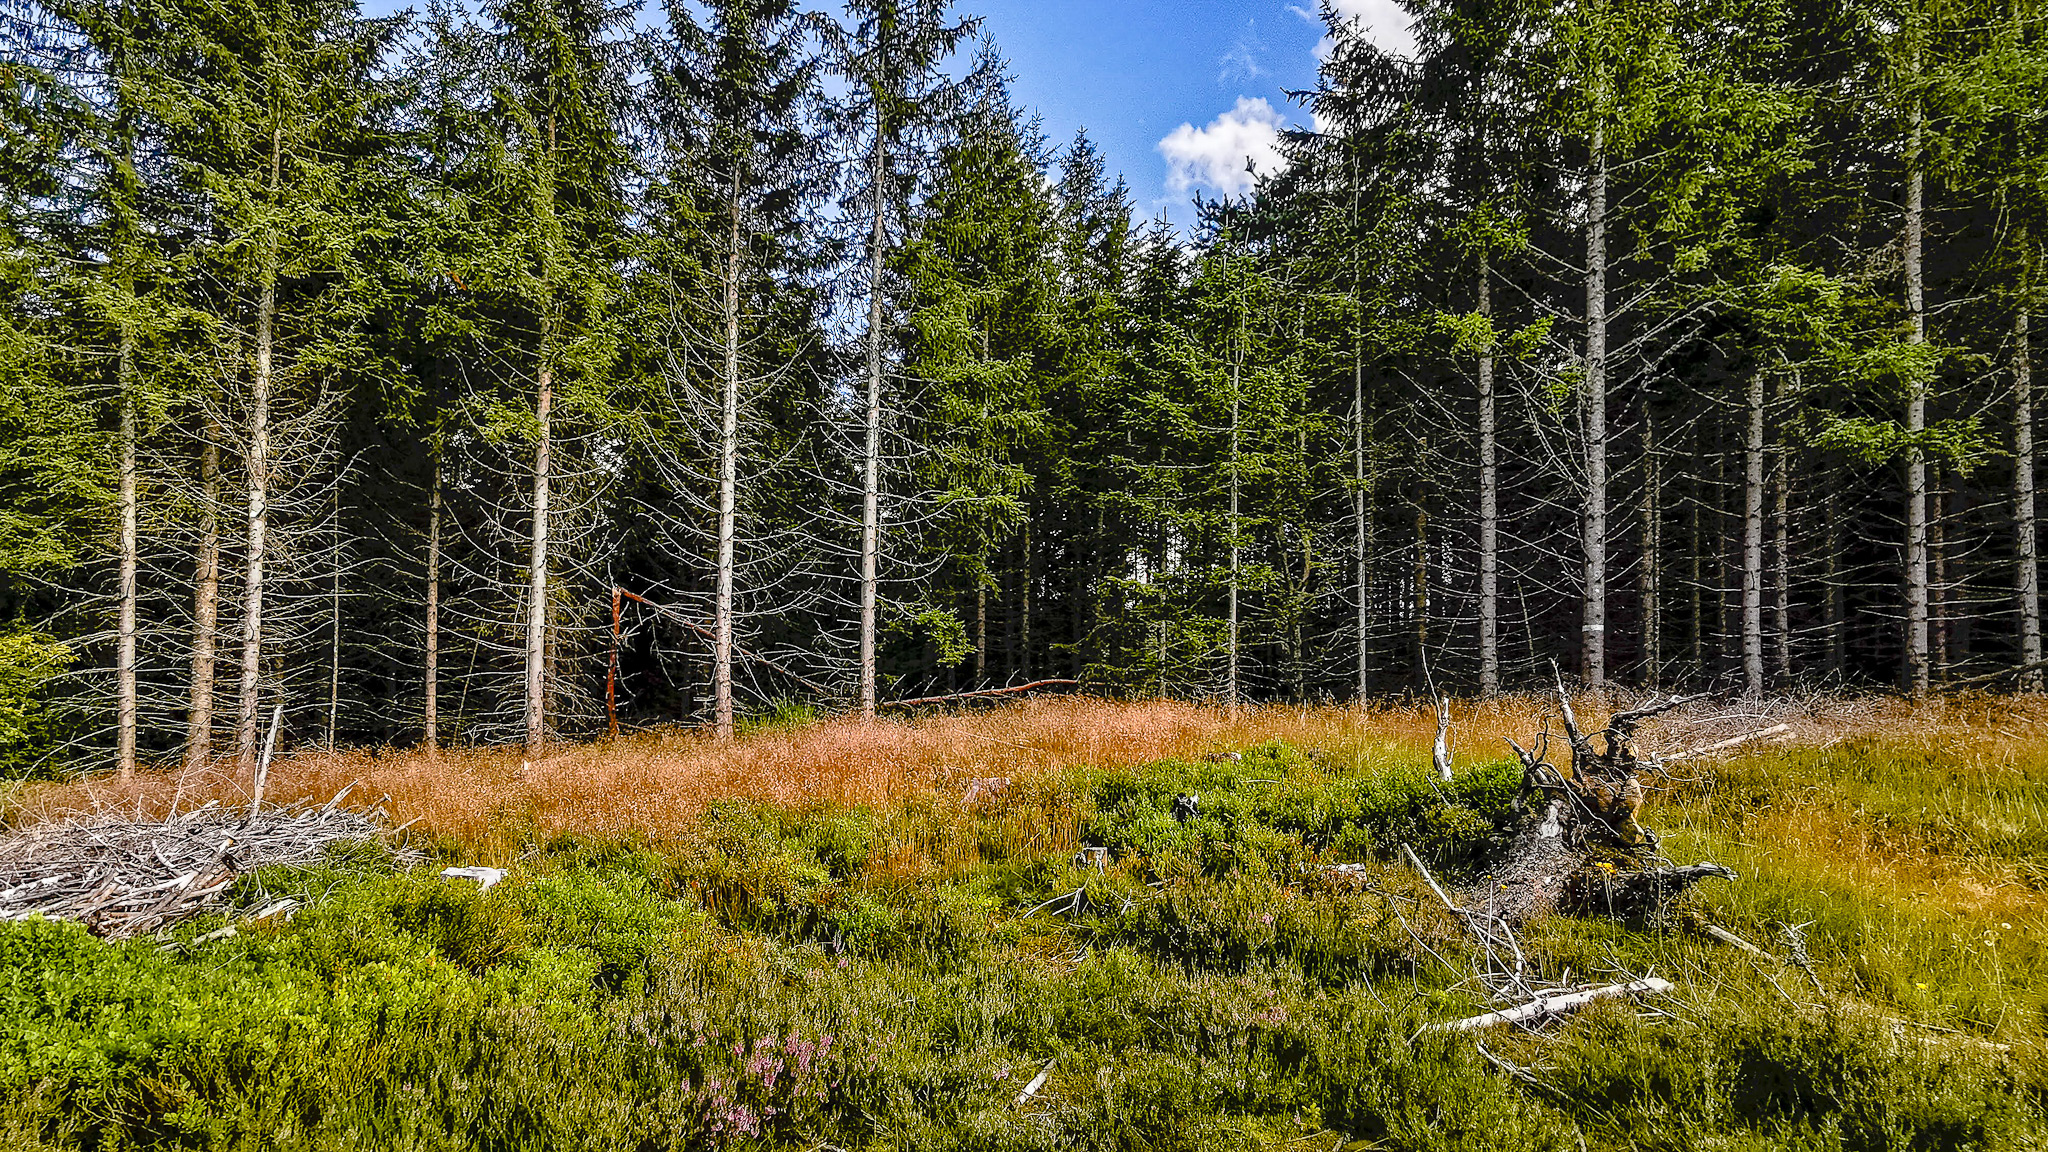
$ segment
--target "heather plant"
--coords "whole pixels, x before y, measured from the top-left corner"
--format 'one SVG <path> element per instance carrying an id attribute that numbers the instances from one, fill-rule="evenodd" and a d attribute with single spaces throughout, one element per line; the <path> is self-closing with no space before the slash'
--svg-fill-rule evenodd
<path id="1" fill-rule="evenodd" d="M 1464 762 L 1448 782 L 1430 776 L 1425 757 L 1248 741 L 1240 757 L 1057 767 L 970 803 L 930 792 L 889 803 L 722 801 L 670 836 L 608 832 L 443 842 L 450 859 L 510 866 L 490 892 L 436 875 L 441 862 L 394 874 L 373 852 L 246 879 L 238 899 L 308 898 L 298 915 L 199 944 L 219 921 L 183 925 L 170 941 L 101 942 L 72 924 L 0 924 L 0 1143 L 19 1148 L 934 1149 L 1215 1149 L 1357 1146 L 1447 1150 L 1656 1148 L 2021 1149 L 2048 1120 L 2041 903 L 2020 878 L 2040 853 L 1981 814 L 1980 797 L 2019 804 L 2045 775 L 2031 760 L 2006 770 L 1971 753 L 1886 759 L 1883 741 L 1858 752 L 1896 778 L 1889 793 L 1830 752 L 1764 750 L 1671 783 L 1646 814 L 1672 851 L 1729 860 L 1741 879 L 1698 892 L 1684 919 L 1657 931 L 1555 917 L 1524 938 L 1542 979 L 1594 981 L 1654 971 L 1680 986 L 1676 996 L 1597 1007 L 1542 1032 L 1433 1033 L 1424 1026 L 1480 1010 L 1465 935 L 1397 854 L 1405 841 L 1446 874 L 1469 874 L 1512 812 L 1514 773 L 1493 761 Z M 1773 961 L 1742 956 L 1687 926 L 1712 921 L 1768 948 Z M 1915 796 L 1928 798 L 1920 826 L 1953 830 L 1901 838 Z M 1074 853 L 1083 844 L 1110 849 L 1100 870 Z M 1184 821 L 1171 812 L 1179 795 L 1201 797 Z"/>

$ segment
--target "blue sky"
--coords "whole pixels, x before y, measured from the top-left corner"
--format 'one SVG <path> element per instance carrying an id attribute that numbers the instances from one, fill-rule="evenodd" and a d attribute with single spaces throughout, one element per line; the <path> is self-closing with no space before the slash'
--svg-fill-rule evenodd
<path id="1" fill-rule="evenodd" d="M 1311 0 L 958 0 L 958 10 L 979 14 L 1011 64 L 1017 102 L 1042 114 L 1047 135 L 1062 145 L 1083 126 L 1131 187 L 1135 212 L 1149 218 L 1164 209 L 1175 222 L 1186 223 L 1191 194 L 1240 191 L 1246 186 L 1245 160 L 1272 162 L 1274 135 L 1286 124 L 1307 121 L 1307 113 L 1286 99 L 1285 91 L 1312 88 L 1316 81 L 1316 48 L 1325 31 Z M 1377 42 L 1396 51 L 1406 47 L 1406 18 L 1394 0 L 1336 0 L 1340 16 L 1360 19 Z"/>
<path id="2" fill-rule="evenodd" d="M 1041 113 L 1048 136 L 1061 146 L 1083 127 L 1131 185 L 1135 211 L 1148 217 L 1167 207 L 1174 219 L 1186 219 L 1185 205 L 1196 186 L 1211 194 L 1237 179 L 1246 155 L 1258 153 L 1271 137 L 1271 126 L 1303 118 L 1283 92 L 1314 86 L 1320 26 L 1277 0 L 1199 0 L 1171 3 L 1160 0 L 966 0 L 959 9 L 978 13 L 1011 64 L 1016 101 Z M 1177 164 L 1172 166 L 1159 147 L 1171 135 Z"/>
<path id="3" fill-rule="evenodd" d="M 1016 102 L 1042 116 L 1045 133 L 1058 147 L 1084 127 L 1105 155 L 1110 170 L 1127 178 L 1136 215 L 1150 218 L 1163 210 L 1178 224 L 1190 221 L 1189 201 L 1196 190 L 1212 195 L 1243 190 L 1245 159 L 1271 164 L 1277 130 L 1308 117 L 1285 97 L 1285 91 L 1315 86 L 1316 47 L 1325 33 L 1313 0 L 957 0 L 956 11 L 979 15 L 1011 65 Z M 1377 43 L 1397 50 L 1405 46 L 1405 18 L 1395 0 L 1333 0 L 1341 16 L 1362 20 Z M 364 0 L 367 11 L 389 11 L 408 0 Z M 836 0 L 814 0 L 825 10 L 837 9 Z"/>

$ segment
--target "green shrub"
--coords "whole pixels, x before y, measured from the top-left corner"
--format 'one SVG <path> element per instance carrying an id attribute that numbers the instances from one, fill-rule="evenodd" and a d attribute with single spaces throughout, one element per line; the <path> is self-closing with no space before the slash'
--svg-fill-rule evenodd
<path id="1" fill-rule="evenodd" d="M 54 776 L 61 767 L 53 758 L 62 733 L 60 722 L 50 706 L 49 694 L 52 683 L 68 668 L 74 655 L 69 648 L 18 623 L 0 627 L 0 779 Z"/>

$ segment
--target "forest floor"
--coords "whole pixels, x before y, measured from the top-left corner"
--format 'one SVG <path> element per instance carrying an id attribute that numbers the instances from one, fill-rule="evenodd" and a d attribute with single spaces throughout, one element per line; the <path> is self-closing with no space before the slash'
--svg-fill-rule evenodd
<path id="1" fill-rule="evenodd" d="M 1408 843 L 1444 878 L 1475 885 L 1508 829 L 1520 772 L 1502 738 L 1538 732 L 1551 705 L 1535 697 L 1457 705 L 1452 782 L 1431 774 L 1428 708 L 1245 708 L 1060 699 L 866 725 L 838 720 L 760 724 L 725 747 L 680 730 L 567 747 L 535 764 L 505 752 L 303 752 L 274 765 L 267 792 L 278 799 L 378 798 L 433 863 L 397 872 L 374 847 L 244 878 L 239 903 L 304 896 L 297 916 L 177 951 L 42 920 L 0 925 L 0 1144 L 12 1148 L 1316 1148 L 2042 1148 L 2048 1131 L 2048 701 L 1974 696 L 1928 702 L 1832 697 L 1759 706 L 1692 705 L 1645 732 L 1643 751 L 1671 754 L 1782 723 L 1782 735 L 1676 761 L 1655 780 L 1642 817 L 1674 861 L 1718 860 L 1740 876 L 1703 885 L 1678 921 L 1652 929 L 1554 917 L 1525 934 L 1531 962 L 1549 986 L 1664 977 L 1670 995 L 1606 1002 L 1536 1029 L 1425 1030 L 1491 1008 L 1469 940 L 1400 853 Z M 225 770 L 18 786 L 0 817 L 13 826 L 87 811 L 149 816 L 242 797 L 247 781 Z M 448 863 L 507 868 L 490 892 L 436 875 Z M 1760 958 L 1702 934 L 1710 922 L 1762 947 Z M 1327 879 L 1332 863 L 1364 864 L 1362 884 Z M 1106 869 L 1076 866 L 1082 846 L 1108 847 Z M 216 915 L 176 929 L 186 942 L 225 923 Z M 1201 797 L 1192 820 L 1169 814 L 1182 793 Z"/>

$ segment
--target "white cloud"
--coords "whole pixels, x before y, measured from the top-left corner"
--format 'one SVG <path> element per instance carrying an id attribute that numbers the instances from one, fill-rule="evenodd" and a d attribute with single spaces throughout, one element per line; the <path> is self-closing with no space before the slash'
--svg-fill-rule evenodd
<path id="1" fill-rule="evenodd" d="M 1416 47 L 1411 18 L 1397 0 L 1333 0 L 1332 5 L 1342 20 L 1357 20 L 1368 40 L 1386 52 L 1397 56 L 1412 57 Z M 1316 48 L 1319 58 L 1327 54 L 1327 39 Z"/>
<path id="2" fill-rule="evenodd" d="M 1218 79 L 1219 84 L 1254 80 L 1265 74 L 1265 69 L 1259 64 L 1259 56 L 1266 50 L 1257 35 L 1256 21 L 1248 23 L 1246 31 L 1219 60 L 1221 68 Z"/>
<path id="3" fill-rule="evenodd" d="M 1233 109 L 1218 116 L 1200 130 L 1185 122 L 1157 144 L 1158 150 L 1168 163 L 1168 188 L 1181 197 L 1200 186 L 1229 197 L 1249 191 L 1253 177 L 1246 170 L 1247 160 L 1261 175 L 1275 171 L 1283 164 L 1278 137 L 1287 122 L 1264 98 L 1239 97 Z"/>

